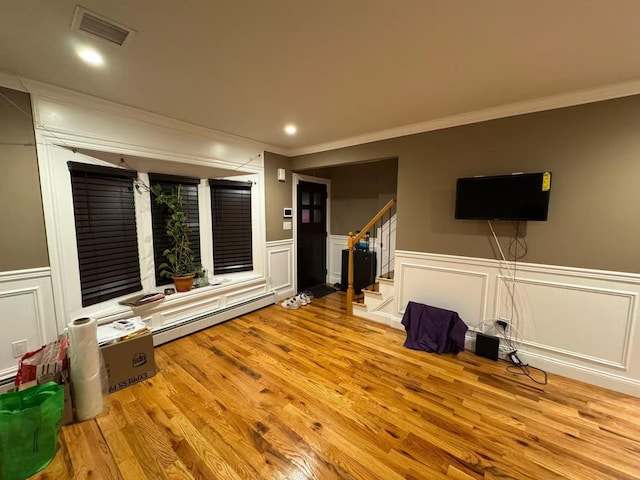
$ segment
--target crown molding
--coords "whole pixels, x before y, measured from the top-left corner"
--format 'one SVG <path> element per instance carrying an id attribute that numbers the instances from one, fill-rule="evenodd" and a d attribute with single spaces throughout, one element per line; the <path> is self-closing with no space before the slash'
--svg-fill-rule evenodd
<path id="1" fill-rule="evenodd" d="M 314 145 L 295 148 L 288 148 L 274 145 L 216 130 L 210 129 L 92 96 L 23 77 L 9 72 L 0 71 L 0 86 L 22 91 L 54 100 L 92 108 L 178 131 L 203 137 L 216 141 L 233 143 L 263 150 L 290 157 L 300 156 L 426 132 L 525 114 L 568 107 L 640 94 L 640 81 L 627 82 L 508 104 L 442 118 L 430 120 Z"/>
<path id="2" fill-rule="evenodd" d="M 222 143 L 232 143 L 262 150 L 267 150 L 275 153 L 284 154 L 281 147 L 220 131 L 203 127 L 186 122 L 89 95 L 6 72 L 0 71 L 0 86 L 10 88 L 55 101 L 67 103 L 86 108 L 90 108 L 158 126 L 193 135 L 204 137 Z"/>
<path id="3" fill-rule="evenodd" d="M 287 149 L 285 155 L 292 157 L 316 153 L 394 138 L 491 120 L 590 103 L 640 94 L 640 81 L 632 81 L 595 88 L 519 102 L 512 103 L 490 108 L 398 127 L 311 146 Z"/>
<path id="4" fill-rule="evenodd" d="M 28 92 L 22 83 L 21 84 L 20 78 L 16 75 L 8 72 L 0 71 L 0 87 L 3 87 L 19 91 Z"/>

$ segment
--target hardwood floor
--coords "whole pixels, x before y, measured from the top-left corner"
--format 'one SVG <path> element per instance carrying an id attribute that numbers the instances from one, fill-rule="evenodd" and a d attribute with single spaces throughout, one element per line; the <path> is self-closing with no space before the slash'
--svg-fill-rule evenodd
<path id="1" fill-rule="evenodd" d="M 344 314 L 344 293 L 335 293 L 292 312 L 275 305 L 157 348 L 155 352 L 159 372 L 154 378 L 109 396 L 108 412 L 94 420 L 61 428 L 61 446 L 52 464 L 34 478 L 213 479 L 263 478 L 268 479 L 483 479 L 640 479 L 640 400 L 551 374 L 544 388 L 506 371 L 506 363 L 486 360 L 469 353 L 440 356 L 403 348 L 404 332 Z"/>

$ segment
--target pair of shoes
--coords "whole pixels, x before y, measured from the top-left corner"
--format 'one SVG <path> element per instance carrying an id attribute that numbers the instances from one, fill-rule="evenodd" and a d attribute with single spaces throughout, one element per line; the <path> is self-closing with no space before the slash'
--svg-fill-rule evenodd
<path id="1" fill-rule="evenodd" d="M 311 303 L 311 295 L 307 294 L 308 293 L 301 292 L 293 298 L 297 300 L 301 305 L 307 305 Z"/>
<path id="2" fill-rule="evenodd" d="M 297 309 L 301 306 L 307 305 L 311 303 L 312 296 L 310 294 L 302 292 L 297 295 L 286 300 L 281 303 L 281 307 L 288 309 Z"/>
<path id="3" fill-rule="evenodd" d="M 281 303 L 281 306 L 286 309 L 296 309 L 300 308 L 301 304 L 297 301 L 295 297 L 291 297 Z"/>

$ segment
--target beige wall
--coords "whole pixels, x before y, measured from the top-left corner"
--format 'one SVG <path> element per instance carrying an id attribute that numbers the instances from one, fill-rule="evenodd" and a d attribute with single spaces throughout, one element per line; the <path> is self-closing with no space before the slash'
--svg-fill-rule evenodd
<path id="1" fill-rule="evenodd" d="M 538 263 L 640 273 L 640 256 L 637 252 L 640 238 L 640 120 L 640 96 L 630 97 L 508 118 L 409 136 L 332 151 L 292 158 L 294 169 L 318 168 L 332 164 L 398 156 L 398 220 L 397 249 L 490 258 L 495 258 L 486 222 L 454 220 L 455 178 L 466 176 L 545 171 L 553 172 L 548 222 L 526 222 L 526 238 L 529 249 L 523 261 Z M 504 245 L 513 230 L 508 222 L 497 222 Z"/>
<path id="2" fill-rule="evenodd" d="M 325 169 L 325 177 L 331 179 L 331 220 L 330 233 L 337 235 L 346 235 L 361 228 L 392 198 L 396 198 L 397 186 L 397 159 L 390 159 L 381 161 L 333 167 Z"/>
<path id="3" fill-rule="evenodd" d="M 291 160 L 287 157 L 269 152 L 265 152 L 264 157 L 265 191 L 266 235 L 266 241 L 274 241 L 288 239 L 292 239 L 292 230 L 283 230 L 283 208 L 288 207 L 293 207 L 292 202 L 292 183 Z M 278 168 L 284 168 L 286 172 L 286 181 L 282 182 L 277 180 L 277 172 Z M 285 219 L 289 222 L 293 219 Z"/>
<path id="4" fill-rule="evenodd" d="M 19 111 L 0 95 L 0 203 L 3 207 L 2 224 L 0 231 L 0 271 L 7 271 L 49 266 L 35 144 L 32 121 L 23 113 Z M 0 87 L 0 92 L 27 113 L 31 112 L 30 98 L 28 94 Z"/>

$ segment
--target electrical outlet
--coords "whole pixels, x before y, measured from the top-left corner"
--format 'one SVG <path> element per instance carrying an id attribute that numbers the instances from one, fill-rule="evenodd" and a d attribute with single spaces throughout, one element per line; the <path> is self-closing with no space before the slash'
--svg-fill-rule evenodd
<path id="1" fill-rule="evenodd" d="M 23 339 L 12 343 L 12 349 L 13 357 L 16 358 L 20 358 L 26 354 L 28 350 L 27 340 Z"/>

